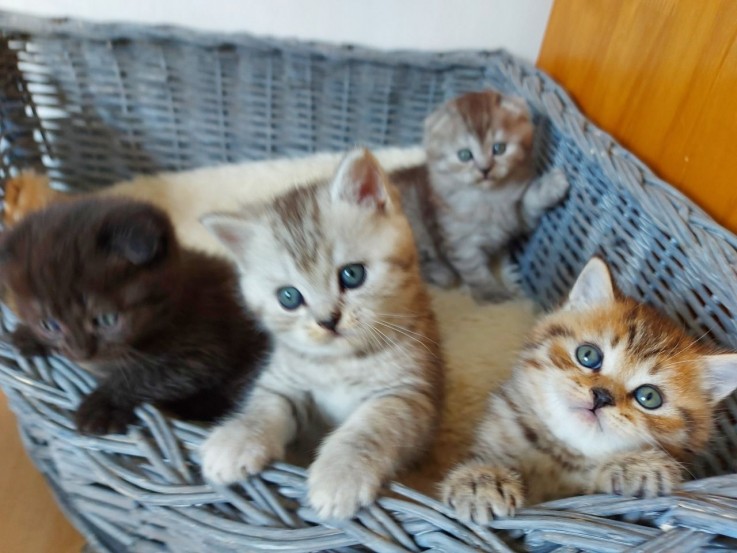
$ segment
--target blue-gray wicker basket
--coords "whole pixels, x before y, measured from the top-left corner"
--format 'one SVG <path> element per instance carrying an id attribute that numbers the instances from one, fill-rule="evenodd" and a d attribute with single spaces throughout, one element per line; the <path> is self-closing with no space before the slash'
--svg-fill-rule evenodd
<path id="1" fill-rule="evenodd" d="M 707 333 L 718 343 L 737 349 L 737 240 L 582 116 L 563 90 L 541 72 L 503 52 L 437 54 L 375 51 L 232 35 L 205 34 L 179 29 L 42 19 L 0 12 L 0 179 L 32 166 L 75 189 L 101 187 L 136 174 L 345 148 L 356 143 L 378 146 L 418 143 L 423 118 L 438 102 L 462 92 L 489 86 L 526 97 L 540 122 L 539 167 L 562 166 L 573 184 L 568 202 L 550 212 L 517 253 L 526 290 L 544 307 L 556 303 L 592 253 L 603 253 L 625 292 L 655 305 L 699 335 Z M 50 482 L 62 507 L 95 550 L 149 552 L 316 551 L 506 551 L 510 550 L 631 552 L 737 550 L 737 401 L 728 399 L 718 419 L 718 435 L 707 454 L 689 469 L 697 477 L 672 496 L 646 500 L 601 495 L 578 497 L 522 510 L 516 518 L 496 521 L 486 528 L 459 524 L 448 509 L 399 485 L 353 521 L 330 527 L 317 523 L 304 504 L 304 471 L 280 464 L 235 489 L 213 488 L 200 482 L 195 451 L 204 434 L 198 427 L 167 419 L 150 407 L 140 408 L 140 423 L 125 436 L 92 438 L 76 435 L 70 414 L 93 383 L 89 375 L 60 359 L 24 359 L 6 346 L 0 346 L 0 384 L 9 398 L 29 453 Z M 11 318 L 5 310 L 2 323 L 6 329 Z"/>

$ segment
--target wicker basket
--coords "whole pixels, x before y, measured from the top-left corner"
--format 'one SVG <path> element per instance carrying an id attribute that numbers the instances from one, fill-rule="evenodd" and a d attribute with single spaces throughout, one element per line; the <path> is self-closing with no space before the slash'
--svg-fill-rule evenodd
<path id="1" fill-rule="evenodd" d="M 590 254 L 603 253 L 625 292 L 654 304 L 698 334 L 708 333 L 715 341 L 737 349 L 737 240 L 583 117 L 564 92 L 548 76 L 502 52 L 433 55 L 407 52 L 391 53 L 227 35 L 201 34 L 179 29 L 48 20 L 0 12 L 0 178 L 36 166 L 70 188 L 98 187 L 141 173 L 344 148 L 357 142 L 375 146 L 418 143 L 424 116 L 442 100 L 465 91 L 490 86 L 526 97 L 540 122 L 539 164 L 564 167 L 573 186 L 568 202 L 551 212 L 517 253 L 526 289 L 543 307 L 558 301 Z M 523 510 L 514 519 L 495 521 L 487 528 L 461 525 L 444 506 L 399 486 L 353 520 L 332 528 L 315 522 L 309 509 L 302 507 L 305 485 L 303 470 L 279 464 L 235 489 L 203 486 L 197 470 L 196 447 L 204 435 L 198 427 L 167 419 L 148 406 L 139 410 L 141 422 L 124 437 L 86 438 L 74 433 L 71 413 L 93 384 L 89 375 L 60 359 L 22 359 L 8 346 L 0 346 L 0 382 L 15 411 L 28 452 L 48 479 L 67 514 L 96 550 L 148 552 L 370 550 L 385 552 L 432 550 L 449 552 L 525 550 L 571 552 L 737 550 L 737 467 L 735 462 L 737 403 L 731 397 L 720 415 L 717 436 L 708 453 L 689 469 L 697 478 L 672 497 L 643 500 L 603 495 L 573 498 Z M 13 319 L 5 310 L 2 325 L 7 329 Z"/>

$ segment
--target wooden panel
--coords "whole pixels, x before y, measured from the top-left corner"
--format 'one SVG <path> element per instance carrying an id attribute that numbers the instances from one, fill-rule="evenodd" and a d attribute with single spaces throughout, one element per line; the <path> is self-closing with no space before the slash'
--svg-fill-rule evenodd
<path id="1" fill-rule="evenodd" d="M 60 512 L 44 479 L 37 471 L 25 453 L 17 431 L 15 417 L 9 409 L 4 395 L 0 392 L 0 485 L 0 535 L 3 541 L 0 549 L 4 553 L 79 553 L 85 541 L 74 529 Z"/>
<path id="2" fill-rule="evenodd" d="M 537 66 L 550 74 L 568 90 L 587 116 L 647 163 L 657 174 L 683 191 L 722 224 L 737 232 L 737 3 L 733 0 L 555 0 Z"/>

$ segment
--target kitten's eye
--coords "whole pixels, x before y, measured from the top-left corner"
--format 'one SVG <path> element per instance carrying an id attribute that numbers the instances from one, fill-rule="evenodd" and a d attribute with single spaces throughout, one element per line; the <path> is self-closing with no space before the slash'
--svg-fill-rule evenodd
<path id="1" fill-rule="evenodd" d="M 347 289 L 352 289 L 360 287 L 364 282 L 366 278 L 366 270 L 364 265 L 356 263 L 357 264 L 350 264 L 343 267 L 339 272 L 339 279 L 342 286 Z"/>
<path id="2" fill-rule="evenodd" d="M 506 150 L 507 144 L 502 142 L 498 142 L 500 143 L 494 143 L 492 147 L 492 151 L 493 155 L 500 155 L 504 154 Z"/>
<path id="3" fill-rule="evenodd" d="M 277 297 L 280 304 L 287 310 L 294 310 L 301 306 L 304 302 L 304 298 L 297 288 L 290 286 L 277 289 Z"/>
<path id="4" fill-rule="evenodd" d="M 470 149 L 462 149 L 457 152 L 458 159 L 463 162 L 467 162 L 471 160 L 473 157 L 473 155 Z"/>
<path id="5" fill-rule="evenodd" d="M 51 334 L 58 334 L 61 330 L 61 326 L 56 320 L 48 318 L 50 319 L 44 319 L 39 322 L 40 326 L 47 332 Z"/>
<path id="6" fill-rule="evenodd" d="M 110 312 L 99 315 L 93 319 L 96 326 L 100 328 L 107 329 L 114 327 L 117 323 L 119 319 L 119 314 L 115 312 Z"/>
<path id="7" fill-rule="evenodd" d="M 662 394 L 658 388 L 652 385 L 646 385 L 639 386 L 633 393 L 635 400 L 643 407 L 650 410 L 657 409 L 662 406 L 663 402 Z"/>
<path id="8" fill-rule="evenodd" d="M 601 368 L 603 360 L 603 354 L 599 348 L 590 344 L 583 344 L 577 348 L 575 353 L 579 364 L 586 368 L 597 370 Z"/>

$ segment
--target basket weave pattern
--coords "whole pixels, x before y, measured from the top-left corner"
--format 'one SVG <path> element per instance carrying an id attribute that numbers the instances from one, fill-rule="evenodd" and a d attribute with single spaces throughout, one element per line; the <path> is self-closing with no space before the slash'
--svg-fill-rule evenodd
<path id="1" fill-rule="evenodd" d="M 553 80 L 503 52 L 446 54 L 393 53 L 228 35 L 202 34 L 179 29 L 48 20 L 0 12 L 0 179 L 32 167 L 47 173 L 58 183 L 78 190 L 101 187 L 137 174 L 346 148 L 357 143 L 375 146 L 419 143 L 424 116 L 443 100 L 460 93 L 489 86 L 527 98 L 539 123 L 539 168 L 562 166 L 573 186 L 568 201 L 549 213 L 517 253 L 525 288 L 543 307 L 556 304 L 592 253 L 604 255 L 624 292 L 655 305 L 694 332 L 737 350 L 737 240 L 587 120 Z M 151 406 L 138 409 L 140 423 L 125 436 L 92 438 L 76 435 L 71 416 L 80 398 L 95 385 L 90 375 L 61 359 L 24 359 L 4 343 L 0 347 L 0 383 L 16 413 L 27 450 L 51 484 L 67 514 L 97 550 L 149 552 L 314 551 L 507 551 L 511 550 L 637 552 L 737 549 L 737 402 L 731 397 L 718 417 L 718 434 L 708 452 L 689 468 L 696 478 L 673 496 L 646 500 L 600 495 L 567 499 L 523 510 L 514 519 L 495 521 L 487 528 L 459 524 L 444 506 L 399 485 L 352 521 L 333 526 L 320 525 L 305 504 L 304 471 L 281 463 L 235 488 L 214 488 L 201 482 L 196 449 L 204 434 L 200 428 L 164 417 Z M 3 309 L 2 329 L 12 328 L 13 316 Z"/>

